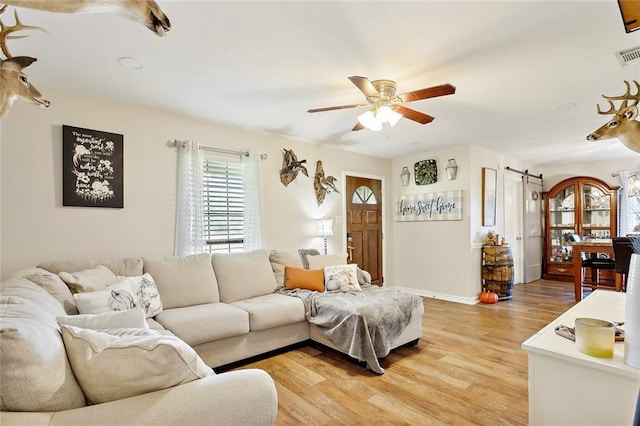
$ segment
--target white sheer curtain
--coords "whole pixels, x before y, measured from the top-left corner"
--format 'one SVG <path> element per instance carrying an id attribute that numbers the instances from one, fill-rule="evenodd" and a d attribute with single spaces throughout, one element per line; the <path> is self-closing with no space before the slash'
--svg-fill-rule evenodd
<path id="1" fill-rule="evenodd" d="M 262 247 L 261 204 L 260 165 L 259 158 L 253 151 L 249 155 L 242 156 L 243 172 L 243 178 L 245 190 L 244 199 L 244 251 L 251 251 Z"/>
<path id="2" fill-rule="evenodd" d="M 619 193 L 619 235 L 623 236 L 630 233 L 636 233 L 640 231 L 638 228 L 640 225 L 640 196 L 629 196 L 629 177 L 640 172 L 626 171 L 619 171 L 618 176 L 620 180 L 621 187 Z"/>
<path id="3" fill-rule="evenodd" d="M 178 160 L 177 171 L 177 202 L 175 248 L 175 254 L 180 256 L 200 253 L 208 251 L 204 236 L 203 196 L 202 191 L 203 182 L 202 175 L 202 160 L 198 143 L 194 141 L 182 141 L 177 143 Z"/>

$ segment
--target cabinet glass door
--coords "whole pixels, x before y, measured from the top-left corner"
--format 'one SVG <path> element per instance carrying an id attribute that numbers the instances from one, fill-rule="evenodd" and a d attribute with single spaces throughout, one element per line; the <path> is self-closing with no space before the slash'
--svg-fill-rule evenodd
<path id="1" fill-rule="evenodd" d="M 610 230 L 611 224 L 611 196 L 605 193 L 599 188 L 590 184 L 584 184 L 582 191 L 582 221 L 581 226 L 583 230 L 583 234 L 584 238 L 600 239 L 605 238 L 611 238 Z"/>
<path id="2" fill-rule="evenodd" d="M 575 231 L 575 185 L 570 185 L 558 192 L 557 195 L 549 200 L 549 209 L 548 216 L 550 231 L 550 243 L 549 261 L 554 262 L 572 262 L 572 248 L 569 244 Z"/>

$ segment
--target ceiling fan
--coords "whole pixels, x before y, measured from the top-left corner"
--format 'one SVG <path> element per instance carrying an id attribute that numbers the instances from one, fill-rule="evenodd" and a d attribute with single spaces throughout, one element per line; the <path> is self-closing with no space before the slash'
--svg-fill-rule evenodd
<path id="1" fill-rule="evenodd" d="M 404 117 L 422 124 L 426 124 L 434 120 L 434 117 L 406 107 L 401 104 L 446 95 L 454 94 L 456 89 L 452 84 L 445 84 L 396 95 L 396 81 L 382 79 L 370 81 L 367 77 L 352 76 L 348 79 L 365 95 L 367 100 L 367 104 L 354 104 L 312 109 L 306 111 L 311 113 L 354 108 L 371 107 L 371 109 L 358 117 L 358 122 L 351 130 L 356 131 L 366 128 L 377 131 L 382 129 L 384 123 L 394 126 L 400 118 Z"/>

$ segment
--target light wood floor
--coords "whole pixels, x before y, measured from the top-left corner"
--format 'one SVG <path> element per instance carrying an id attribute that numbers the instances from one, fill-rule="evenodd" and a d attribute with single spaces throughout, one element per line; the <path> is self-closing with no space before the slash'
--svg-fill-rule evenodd
<path id="1" fill-rule="evenodd" d="M 533 283 L 515 285 L 512 301 L 502 301 L 494 305 L 478 304 L 472 306 L 426 298 L 422 340 L 415 346 L 396 349 L 380 363 L 387 373 L 378 375 L 350 361 L 342 355 L 318 345 L 309 345 L 245 365 L 239 368 L 259 368 L 268 372 L 276 382 L 279 403 L 276 425 L 372 425 L 409 424 L 414 425 L 463 424 L 496 425 L 502 424 L 527 425 L 528 419 L 527 355 L 520 347 L 522 342 L 574 304 L 572 284 L 541 280 Z"/>

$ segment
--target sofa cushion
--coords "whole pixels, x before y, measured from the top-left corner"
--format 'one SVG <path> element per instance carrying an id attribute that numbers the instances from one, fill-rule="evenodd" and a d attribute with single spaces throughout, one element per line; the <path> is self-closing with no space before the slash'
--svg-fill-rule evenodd
<path id="1" fill-rule="evenodd" d="M 250 252 L 217 254 L 212 254 L 212 262 L 218 282 L 221 302 L 229 303 L 262 295 L 273 293 L 277 286 L 267 252 L 262 249 Z"/>
<path id="2" fill-rule="evenodd" d="M 347 264 L 347 253 L 340 253 L 342 254 L 322 255 L 308 255 L 307 257 L 309 264 L 309 269 L 318 269 L 326 267 L 326 266 L 341 265 Z"/>
<path id="3" fill-rule="evenodd" d="M 362 290 L 358 283 L 357 274 L 357 264 L 348 264 L 346 265 L 340 265 L 328 266 L 324 268 L 325 288 L 328 291 L 338 290 L 341 291 L 360 291 Z"/>
<path id="4" fill-rule="evenodd" d="M 124 276 L 134 276 L 143 274 L 143 262 L 141 257 L 136 258 L 107 259 L 103 260 L 83 260 L 61 261 L 55 261 L 40 263 L 38 267 L 57 274 L 61 272 L 71 272 L 71 273 L 94 268 L 99 265 L 105 266 L 112 271 L 115 275 Z"/>
<path id="5" fill-rule="evenodd" d="M 63 325 L 61 329 L 68 356 L 74 372 L 88 400 L 94 404 L 117 400 L 175 386 L 214 374 L 211 368 L 207 367 L 193 349 L 175 336 L 165 335 L 151 329 L 119 329 L 98 331 Z"/>
<path id="6" fill-rule="evenodd" d="M 222 303 L 212 303 L 208 304 L 165 310 L 154 318 L 165 328 L 192 346 L 248 333 L 250 329 L 249 324 L 249 316 L 247 312 L 231 305 Z"/>
<path id="7" fill-rule="evenodd" d="M 0 409 L 8 411 L 57 411 L 77 408 L 86 405 L 84 395 L 71 370 L 55 317 L 65 315 L 65 311 L 56 299 L 39 286 L 26 279 L 11 279 L 0 283 Z"/>
<path id="8" fill-rule="evenodd" d="M 278 286 L 284 285 L 284 272 L 285 266 L 291 266 L 300 268 L 304 268 L 300 257 L 290 252 L 279 250 L 272 250 L 270 253 L 269 258 L 274 275 Z"/>
<path id="9" fill-rule="evenodd" d="M 60 302 L 67 314 L 76 314 L 78 313 L 73 296 L 69 288 L 63 280 L 56 274 L 41 268 L 33 267 L 14 273 L 10 278 L 24 278 L 29 280 L 46 290 L 50 294 L 57 300 Z"/>
<path id="10" fill-rule="evenodd" d="M 144 313 L 138 309 L 121 311 L 112 311 L 100 314 L 86 314 L 63 316 L 55 317 L 59 325 L 69 325 L 81 328 L 96 329 L 129 328 L 149 328 L 145 320 Z"/>
<path id="11" fill-rule="evenodd" d="M 220 302 L 220 297 L 218 291 L 218 285 L 211 262 L 211 258 L 209 254 L 204 253 L 196 255 L 161 258 L 144 258 L 144 273 L 150 273 L 154 279 L 160 294 L 164 309 L 168 309 L 209 303 Z"/>
<path id="12" fill-rule="evenodd" d="M 145 314 L 147 318 L 153 317 L 163 311 L 163 305 L 157 287 L 153 278 L 149 273 L 145 273 L 144 275 L 131 277 L 119 277 L 126 279 L 129 283 L 133 292 L 134 297 L 138 306 Z"/>
<path id="13" fill-rule="evenodd" d="M 63 271 L 59 273 L 60 278 L 66 283 L 73 292 L 93 292 L 102 290 L 114 283 L 118 280 L 117 276 L 109 269 L 102 265 L 97 265 L 96 267 L 72 273 Z"/>
<path id="14" fill-rule="evenodd" d="M 122 279 L 100 291 L 73 294 L 79 312 L 82 314 L 98 314 L 113 311 L 121 311 L 138 308 L 133 292 L 129 283 L 126 279 Z"/>
<path id="15" fill-rule="evenodd" d="M 270 294 L 234 302 L 232 305 L 248 312 L 251 331 L 259 331 L 277 327 L 296 323 L 305 320 L 305 311 L 303 302 L 299 298 L 278 294 Z"/>
<path id="16" fill-rule="evenodd" d="M 324 269 L 308 269 L 285 266 L 285 289 L 289 290 L 296 289 L 304 289 L 321 292 L 325 291 Z"/>

